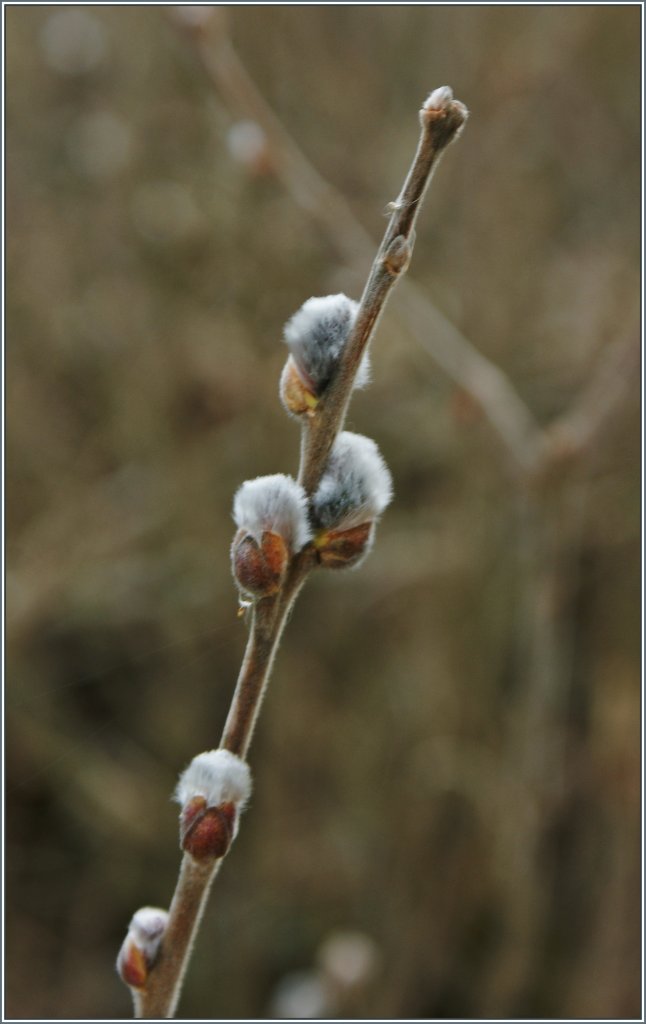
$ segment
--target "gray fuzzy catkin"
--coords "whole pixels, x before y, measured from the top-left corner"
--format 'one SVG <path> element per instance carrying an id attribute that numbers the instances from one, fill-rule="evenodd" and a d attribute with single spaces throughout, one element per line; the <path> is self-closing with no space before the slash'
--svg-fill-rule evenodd
<path id="1" fill-rule="evenodd" d="M 392 477 L 375 442 L 363 436 L 349 432 L 342 432 L 335 441 L 326 470 L 312 499 L 313 515 L 318 526 L 325 528 L 346 528 L 377 519 L 392 499 Z"/>
<path id="2" fill-rule="evenodd" d="M 234 497 L 233 517 L 238 527 L 243 528 L 259 542 L 264 531 L 270 531 L 280 535 L 292 551 L 297 552 L 311 539 L 311 530 L 308 519 L 307 497 L 301 485 L 288 475 L 276 474 L 256 478 L 241 485 Z"/>
<path id="3" fill-rule="evenodd" d="M 284 339 L 299 370 L 316 393 L 320 394 L 330 382 L 354 324 L 359 307 L 358 303 L 343 294 L 321 297 L 313 297 L 307 300 L 284 326 Z M 369 382 L 369 360 L 366 352 L 360 365 L 354 387 L 362 387 Z"/>

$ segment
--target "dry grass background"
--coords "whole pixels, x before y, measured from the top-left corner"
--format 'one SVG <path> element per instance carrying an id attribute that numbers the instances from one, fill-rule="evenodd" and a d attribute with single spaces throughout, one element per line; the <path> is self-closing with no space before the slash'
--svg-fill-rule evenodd
<path id="1" fill-rule="evenodd" d="M 370 260 L 340 261 L 337 247 L 269 173 L 251 173 L 234 159 L 227 141 L 233 118 L 161 6 L 43 7 L 6 8 L 7 106 L 7 749 L 6 1014 L 16 1018 L 128 1017 L 129 999 L 112 967 L 130 915 L 139 905 L 169 900 L 179 857 L 171 793 L 178 769 L 219 738 L 245 642 L 228 565 L 232 494 L 244 478 L 296 468 L 298 436 L 277 402 L 281 325 L 308 296 L 342 290 L 358 297 Z M 373 346 L 374 384 L 353 401 L 349 427 L 376 439 L 395 477 L 396 500 L 384 517 L 374 554 L 356 573 L 311 579 L 289 625 L 251 754 L 257 789 L 234 849 L 216 885 L 180 1010 L 185 1017 L 270 1017 L 295 971 L 318 971 L 322 944 L 350 929 L 373 943 L 376 967 L 356 991 L 339 993 L 327 1012 L 349 1017 L 632 1016 L 640 1013 L 640 498 L 639 375 L 634 375 L 593 449 L 535 496 L 520 489 L 504 450 L 474 401 L 446 377 L 398 318 L 396 289 Z M 417 139 L 416 111 L 430 89 L 448 82 L 473 113 L 463 137 L 445 156 L 421 219 L 410 277 L 510 378 L 541 424 L 571 407 L 607 349 L 637 322 L 640 273 L 640 6 L 398 6 L 237 7 L 229 10 L 232 38 L 249 71 L 297 143 L 378 240 Z"/>

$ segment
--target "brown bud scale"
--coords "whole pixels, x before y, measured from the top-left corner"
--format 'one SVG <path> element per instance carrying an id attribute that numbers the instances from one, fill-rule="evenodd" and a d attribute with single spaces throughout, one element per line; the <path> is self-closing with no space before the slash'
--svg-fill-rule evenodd
<path id="1" fill-rule="evenodd" d="M 132 940 L 127 940 L 119 957 L 118 966 L 119 973 L 123 981 L 132 988 L 144 988 L 148 977 L 148 965 L 143 952 Z"/>
<path id="2" fill-rule="evenodd" d="M 442 104 L 439 108 L 423 107 L 420 112 L 420 123 L 427 128 L 431 135 L 435 146 L 438 150 L 445 148 L 451 141 L 458 137 L 468 117 L 468 111 L 464 104 L 457 100 L 451 99 L 450 101 Z"/>
<path id="3" fill-rule="evenodd" d="M 180 816 L 180 844 L 182 845 L 187 834 L 199 818 L 201 818 L 207 809 L 207 803 L 204 797 L 200 796 L 196 796 L 187 803 L 182 809 Z"/>
<path id="4" fill-rule="evenodd" d="M 285 365 L 280 382 L 280 397 L 287 412 L 299 416 L 304 414 L 312 416 L 320 400 L 311 385 L 306 382 L 298 369 L 292 356 L 290 355 Z"/>
<path id="5" fill-rule="evenodd" d="M 372 542 L 374 523 L 367 522 L 346 530 L 331 530 L 322 532 L 315 538 L 314 543 L 319 564 L 325 568 L 349 568 L 358 562 L 367 552 Z"/>
<path id="6" fill-rule="evenodd" d="M 278 534 L 266 530 L 262 535 L 260 546 L 255 538 L 240 529 L 234 539 L 232 550 L 232 560 L 234 576 L 242 589 L 258 597 L 268 596 L 275 593 L 280 587 L 289 559 L 289 553 L 284 539 Z"/>
<path id="7" fill-rule="evenodd" d="M 181 847 L 197 860 L 222 858 L 228 851 L 234 836 L 236 811 L 233 803 L 227 802 L 214 807 L 205 807 L 204 800 L 202 810 L 192 808 L 198 798 L 191 801 L 185 810 L 191 809 L 188 816 L 189 820 L 185 823 L 184 810 L 180 819 Z"/>

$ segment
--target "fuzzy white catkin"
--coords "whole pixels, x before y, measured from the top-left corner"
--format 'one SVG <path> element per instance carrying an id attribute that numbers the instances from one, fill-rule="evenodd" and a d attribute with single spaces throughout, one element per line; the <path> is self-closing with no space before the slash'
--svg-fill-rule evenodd
<path id="1" fill-rule="evenodd" d="M 308 519 L 307 497 L 304 490 L 291 476 L 276 474 L 257 478 L 246 482 L 239 488 L 234 497 L 233 516 L 237 526 L 246 530 L 259 542 L 264 531 L 269 531 L 279 534 L 294 552 L 299 551 L 311 538 L 312 534 Z"/>
<path id="2" fill-rule="evenodd" d="M 355 322 L 359 304 L 341 293 L 323 297 L 313 297 L 307 300 L 284 326 L 284 338 L 298 367 L 311 382 L 317 392 L 322 391 L 330 381 Z M 354 383 L 354 387 L 364 387 L 369 381 L 369 357 L 365 352 Z"/>
<path id="3" fill-rule="evenodd" d="M 183 806 L 195 797 L 203 797 L 209 807 L 214 807 L 224 802 L 232 802 L 241 810 L 251 794 L 252 785 L 250 769 L 247 763 L 237 756 L 224 749 L 217 749 L 198 754 L 181 775 L 174 796 L 178 803 Z"/>
<path id="4" fill-rule="evenodd" d="M 377 519 L 392 499 L 392 477 L 375 442 L 363 436 L 348 432 L 342 432 L 335 441 L 326 470 L 312 500 L 314 515 L 318 524 L 326 528 L 342 526 L 346 528 Z"/>
<path id="5" fill-rule="evenodd" d="M 168 912 L 160 908 L 142 907 L 134 915 L 129 926 L 129 933 L 136 944 L 148 957 L 152 959 L 158 948 L 168 921 Z"/>

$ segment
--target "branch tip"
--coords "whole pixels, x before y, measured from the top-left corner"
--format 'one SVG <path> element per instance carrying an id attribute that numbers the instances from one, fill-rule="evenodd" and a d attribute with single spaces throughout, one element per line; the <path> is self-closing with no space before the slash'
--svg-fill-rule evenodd
<path id="1" fill-rule="evenodd" d="M 430 93 L 423 105 L 422 110 L 428 110 L 441 111 L 446 110 L 454 98 L 452 89 L 448 86 L 443 86 L 437 88 Z"/>
<path id="2" fill-rule="evenodd" d="M 443 148 L 450 142 L 459 135 L 469 115 L 468 109 L 461 101 L 454 99 L 453 92 L 449 86 L 441 86 L 429 94 L 420 111 L 420 122 L 423 128 L 427 128 L 433 136 L 436 148 Z"/>

